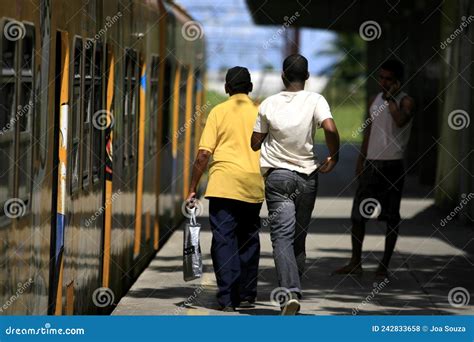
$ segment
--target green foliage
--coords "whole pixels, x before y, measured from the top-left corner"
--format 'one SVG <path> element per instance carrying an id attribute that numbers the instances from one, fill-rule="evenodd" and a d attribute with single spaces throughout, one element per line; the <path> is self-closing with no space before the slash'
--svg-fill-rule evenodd
<path id="1" fill-rule="evenodd" d="M 323 71 L 323 74 L 330 75 L 330 79 L 323 93 L 329 103 L 339 131 L 340 135 L 342 141 L 351 142 L 362 142 L 362 135 L 357 130 L 362 124 L 365 117 L 366 105 L 366 80 L 365 82 L 367 60 L 366 55 L 366 42 L 362 40 L 358 34 L 348 33 L 339 33 L 331 46 L 317 54 L 317 56 L 327 56 L 332 57 L 336 60 L 333 64 Z"/>

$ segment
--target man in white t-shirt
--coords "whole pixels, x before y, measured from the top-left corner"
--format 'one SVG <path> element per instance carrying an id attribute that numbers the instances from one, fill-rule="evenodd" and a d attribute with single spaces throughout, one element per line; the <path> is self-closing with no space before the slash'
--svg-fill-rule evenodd
<path id="1" fill-rule="evenodd" d="M 408 144 L 414 111 L 414 100 L 400 89 L 403 81 L 403 64 L 396 60 L 388 60 L 381 65 L 379 72 L 378 79 L 381 90 L 369 103 L 369 123 L 364 130 L 364 137 L 356 168 L 356 172 L 359 182 L 354 199 L 351 215 L 352 229 L 351 239 L 352 245 L 352 256 L 349 263 L 335 271 L 336 274 L 362 274 L 362 246 L 365 235 L 365 225 L 367 220 L 377 214 L 376 207 L 380 210 L 378 220 L 386 222 L 385 250 L 376 272 L 376 276 L 388 277 L 388 268 L 397 240 L 400 222 L 400 205 L 405 174 L 403 159 Z"/>
<path id="2" fill-rule="evenodd" d="M 269 213 L 268 223 L 269 223 L 275 263 L 279 284 L 284 292 L 275 295 L 279 297 L 283 315 L 294 315 L 300 310 L 301 284 L 300 278 L 304 272 L 305 260 L 305 241 L 317 192 L 318 172 L 325 173 L 330 172 L 338 162 L 339 136 L 327 102 L 322 95 L 304 90 L 305 81 L 309 78 L 307 59 L 298 54 L 288 56 L 284 61 L 282 78 L 285 86 L 285 90 L 264 100 L 260 106 L 251 141 L 252 149 L 257 150 L 261 148 L 260 167 L 265 179 L 265 196 Z M 324 128 L 326 142 L 330 155 L 323 163 L 319 163 L 313 149 L 316 128 Z"/>

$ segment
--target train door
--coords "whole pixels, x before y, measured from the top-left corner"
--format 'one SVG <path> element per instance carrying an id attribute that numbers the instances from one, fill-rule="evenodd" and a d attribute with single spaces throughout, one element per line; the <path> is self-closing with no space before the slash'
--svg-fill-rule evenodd
<path id="1" fill-rule="evenodd" d="M 132 49 L 125 49 L 124 67 L 125 65 L 123 96 L 123 132 L 124 136 L 123 155 L 123 179 L 125 190 L 130 196 L 130 203 L 136 203 L 137 163 L 137 143 L 138 136 L 137 132 L 138 128 L 139 96 L 139 63 L 137 50 Z M 129 213 L 126 224 L 130 227 L 135 227 L 135 204 Z M 136 247 L 134 247 L 134 257 L 137 251 Z"/>
<path id="2" fill-rule="evenodd" d="M 69 104 L 69 40 L 67 32 L 58 32 L 56 40 L 55 101 L 53 160 L 52 204 L 51 252 L 49 304 L 48 314 L 62 314 L 62 294 L 63 272 L 64 233 L 66 224 L 66 212 L 67 190 L 66 184 L 67 172 L 67 155 L 68 120 Z"/>
<path id="3" fill-rule="evenodd" d="M 105 103 L 106 123 L 106 127 L 104 140 L 105 148 L 105 159 L 104 161 L 105 167 L 102 171 L 104 178 L 103 186 L 104 202 L 104 224 L 102 254 L 102 286 L 108 288 L 110 284 L 111 239 L 112 219 L 112 208 L 114 197 L 112 193 L 113 167 L 113 144 L 114 118 L 113 111 L 114 89 L 115 63 L 113 52 L 111 47 L 107 44 L 106 49 L 106 70 L 104 82 L 106 91 Z"/>

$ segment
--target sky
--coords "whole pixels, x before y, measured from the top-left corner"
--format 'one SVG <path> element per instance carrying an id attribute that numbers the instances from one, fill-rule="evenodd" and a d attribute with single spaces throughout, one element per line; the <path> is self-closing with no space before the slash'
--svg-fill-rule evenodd
<path id="1" fill-rule="evenodd" d="M 270 65 L 276 70 L 280 70 L 283 58 L 283 36 L 277 33 L 279 26 L 259 26 L 255 25 L 244 0 L 176 0 L 176 2 L 185 8 L 203 27 L 207 45 L 207 69 L 216 71 L 236 65 L 245 66 L 251 70 L 261 70 L 265 65 Z M 333 32 L 315 29 L 302 29 L 300 39 L 300 52 L 309 59 L 310 74 L 316 75 L 331 63 L 334 59 L 317 55 L 319 50 L 327 49 L 335 35 Z"/>

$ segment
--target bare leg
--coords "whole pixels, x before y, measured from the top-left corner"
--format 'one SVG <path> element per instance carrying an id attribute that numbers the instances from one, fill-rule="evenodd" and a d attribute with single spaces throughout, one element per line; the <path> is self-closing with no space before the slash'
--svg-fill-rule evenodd
<path id="1" fill-rule="evenodd" d="M 381 276 L 386 276 L 388 273 L 388 269 L 389 265 L 396 243 L 398 237 L 399 227 L 400 222 L 387 222 L 387 226 L 385 244 L 385 249 L 383 258 L 376 273 Z"/>
<path id="2" fill-rule="evenodd" d="M 349 263 L 343 267 L 339 269 L 334 272 L 336 274 L 358 274 L 362 273 L 361 263 L 362 247 L 365 234 L 365 222 L 358 222 L 352 221 L 352 231 L 351 235 L 352 247 L 352 257 Z"/>

